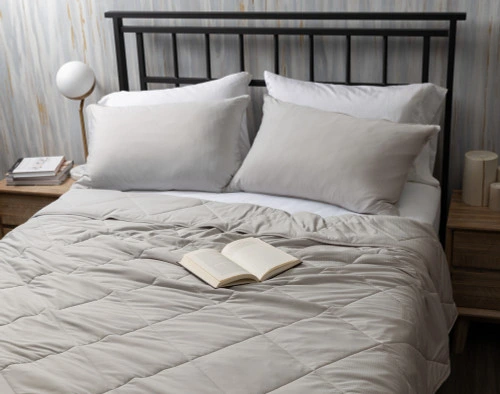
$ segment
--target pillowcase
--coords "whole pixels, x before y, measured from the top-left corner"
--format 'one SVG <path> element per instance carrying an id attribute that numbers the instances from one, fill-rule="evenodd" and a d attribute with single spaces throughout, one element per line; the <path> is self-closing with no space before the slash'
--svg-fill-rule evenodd
<path id="1" fill-rule="evenodd" d="M 438 126 L 401 124 L 383 120 L 370 120 L 355 118 L 348 115 L 324 111 L 288 103 L 266 96 L 264 100 L 262 124 L 250 151 L 233 179 L 231 186 L 244 191 L 291 196 L 315 200 L 337 205 L 358 213 L 398 215 L 398 210 L 394 205 L 400 197 L 411 164 L 426 142 L 439 131 Z"/>
<path id="2" fill-rule="evenodd" d="M 238 134 L 234 131 L 239 129 L 243 115 L 250 99 L 248 95 L 237 98 L 208 102 L 177 103 L 149 106 L 121 107 L 106 107 L 99 105 L 88 105 L 86 113 L 93 126 L 93 140 L 87 162 L 87 166 L 90 177 L 83 177 L 79 182 L 82 186 L 121 190 L 195 190 L 219 192 L 228 184 L 239 165 Z"/>
<path id="3" fill-rule="evenodd" d="M 155 105 L 178 102 L 208 101 L 215 100 L 221 100 L 249 94 L 248 86 L 252 78 L 250 74 L 245 72 L 240 72 L 215 80 L 203 83 L 175 88 L 157 90 L 137 91 L 122 91 L 109 94 L 101 98 L 97 103 L 103 106 L 116 107 L 143 106 L 146 105 Z M 248 133 L 246 111 L 241 121 L 241 126 L 239 132 L 239 149 L 242 161 L 250 147 L 250 142 Z M 89 142 L 93 137 L 89 132 Z"/>
<path id="4" fill-rule="evenodd" d="M 415 84 L 396 86 L 356 86 L 325 84 L 295 80 L 265 71 L 264 76 L 269 94 L 277 99 L 299 105 L 303 105 L 327 111 L 339 112 L 360 118 L 375 119 L 386 119 L 394 122 L 418 124 L 440 124 L 447 90 L 431 83 Z M 434 178 L 433 174 L 438 142 L 437 135 L 428 142 L 417 157 L 408 174 L 408 181 L 438 186 L 439 182 Z"/>

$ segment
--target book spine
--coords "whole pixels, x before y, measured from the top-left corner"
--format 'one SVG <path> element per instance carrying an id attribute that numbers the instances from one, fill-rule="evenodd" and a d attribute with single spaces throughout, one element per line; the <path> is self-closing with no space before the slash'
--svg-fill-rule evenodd
<path id="1" fill-rule="evenodd" d="M 16 173 L 12 173 L 12 178 L 15 179 L 21 179 L 33 177 L 51 177 L 56 175 L 56 172 L 52 171 L 49 171 L 45 172 L 36 172 Z"/>
<path id="2" fill-rule="evenodd" d="M 22 162 L 23 158 L 19 158 L 7 172 L 6 175 L 10 175 L 11 176 L 13 171 L 17 168 L 20 163 Z"/>

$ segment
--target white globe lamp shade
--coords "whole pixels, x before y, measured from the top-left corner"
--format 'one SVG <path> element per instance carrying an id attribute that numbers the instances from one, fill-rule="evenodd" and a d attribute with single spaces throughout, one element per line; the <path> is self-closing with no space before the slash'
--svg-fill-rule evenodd
<path id="1" fill-rule="evenodd" d="M 56 75 L 56 84 L 60 92 L 66 97 L 70 99 L 81 100 L 91 94 L 95 85 L 95 76 L 93 70 L 85 63 L 78 61 L 70 61 L 61 66 Z"/>

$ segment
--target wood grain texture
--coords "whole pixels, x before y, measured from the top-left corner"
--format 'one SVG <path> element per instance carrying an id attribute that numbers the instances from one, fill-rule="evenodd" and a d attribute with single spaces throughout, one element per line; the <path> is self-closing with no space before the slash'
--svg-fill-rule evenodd
<path id="1" fill-rule="evenodd" d="M 453 253 L 453 266 L 458 267 L 481 269 L 487 269 L 500 270 L 500 232 L 460 231 L 458 230 L 454 232 Z"/>
<path id="2" fill-rule="evenodd" d="M 41 209 L 55 200 L 68 190 L 73 183 L 73 179 L 69 179 L 61 185 L 57 186 L 6 186 L 5 180 L 0 181 L 0 238 L 12 229 L 28 220 L 32 216 Z"/>
<path id="3" fill-rule="evenodd" d="M 8 195 L 0 194 L 0 214 L 2 217 L 3 226 L 16 226 L 21 224 L 28 220 L 32 216 L 41 209 L 55 200 L 55 197 L 47 197 L 30 195 Z"/>
<path id="4" fill-rule="evenodd" d="M 447 226 L 446 250 L 447 258 L 450 268 L 454 300 L 458 308 L 459 317 L 454 334 L 453 349 L 460 354 L 466 345 L 468 325 L 471 319 L 480 319 L 496 321 L 500 323 L 500 214 L 485 207 L 474 207 L 461 202 L 461 191 L 453 191 L 449 212 Z"/>
<path id="5" fill-rule="evenodd" d="M 368 2 L 361 0 L 338 1 L 310 0 L 243 0 L 239 1 L 219 0 L 185 1 L 138 0 L 132 3 L 112 0 L 52 0 L 45 2 L 34 2 L 30 0 L 3 0 L 0 4 L 0 93 L 0 171 L 4 172 L 18 157 L 51 154 L 63 154 L 79 163 L 83 162 L 83 150 L 79 134 L 78 103 L 64 98 L 55 88 L 55 74 L 62 64 L 71 60 L 81 60 L 92 66 L 97 78 L 97 87 L 87 102 L 96 102 L 101 96 L 118 89 L 111 22 L 103 17 L 105 11 L 113 9 L 196 11 L 403 11 L 467 11 L 467 21 L 459 23 L 458 27 L 451 164 L 451 182 L 454 188 L 460 188 L 464 152 L 474 149 L 500 151 L 500 119 L 497 115 L 500 104 L 500 78 L 496 75 L 500 65 L 500 1 L 494 0 L 474 1 L 470 0 L 394 1 L 375 0 Z M 382 44 L 375 39 L 353 39 L 353 80 L 380 81 L 382 66 Z M 337 61 L 346 49 L 336 38 L 325 38 L 316 42 L 317 64 L 316 77 L 341 79 L 344 74 L 344 61 Z M 390 45 L 402 51 L 403 57 L 389 61 L 389 72 L 393 81 L 417 80 L 420 74 L 420 61 L 416 60 L 422 43 L 405 44 L 397 40 Z M 307 51 L 307 40 L 283 41 L 281 72 L 294 78 L 308 78 L 307 59 L 300 53 Z M 230 55 L 238 42 L 228 36 L 213 43 L 212 67 L 216 76 L 238 71 L 238 59 Z M 155 53 L 155 59 L 147 57 L 147 68 L 153 73 L 172 70 L 170 44 L 164 39 L 153 37 L 147 39 L 145 45 Z M 260 75 L 266 69 L 272 69 L 272 63 L 266 53 L 271 48 L 268 38 L 252 38 L 259 47 L 257 54 L 249 52 L 252 42 L 246 43 L 246 58 L 253 75 Z M 199 57 L 191 54 L 181 45 L 190 39 L 182 36 L 179 40 L 181 72 L 186 75 L 205 70 Z M 260 121 L 262 89 L 255 89 L 250 128 L 255 132 Z M 444 85 L 443 65 L 446 56 L 440 56 L 431 65 L 431 80 Z M 137 72 L 137 61 L 129 50 L 131 76 Z M 431 47 L 433 54 L 443 49 L 437 39 Z M 132 35 L 126 42 L 134 48 L 135 44 Z M 131 84 L 132 89 L 139 89 L 136 81 Z M 327 22 L 310 22 L 319 25 Z M 281 25 L 295 22 L 283 21 Z"/>
<path id="6" fill-rule="evenodd" d="M 466 343 L 470 324 L 470 320 L 467 318 L 459 317 L 456 322 L 453 329 L 452 343 L 451 346 L 452 350 L 455 354 L 459 354 L 463 352 L 465 348 Z"/>
<path id="7" fill-rule="evenodd" d="M 471 230 L 500 232 L 500 212 L 491 210 L 487 207 L 477 207 L 468 205 L 462 202 L 460 190 L 453 191 L 449 212 L 447 225 L 448 229 L 459 230 Z"/>
<path id="8" fill-rule="evenodd" d="M 4 194 L 27 195 L 31 195 L 49 197 L 58 197 L 67 191 L 74 184 L 74 180 L 68 177 L 61 185 L 47 186 L 40 185 L 30 186 L 6 186 L 6 180 L 4 179 L 0 181 L 0 193 Z"/>
<path id="9" fill-rule="evenodd" d="M 463 307 L 474 308 L 489 310 L 500 310 L 500 271 L 480 272 L 476 272 L 454 269 L 451 270 L 454 300 L 457 306 Z"/>
<path id="10" fill-rule="evenodd" d="M 500 311 L 491 310 L 489 311 L 485 311 L 481 309 L 475 308 L 457 307 L 458 311 L 461 316 L 472 318 L 476 320 L 494 321 L 496 322 L 500 321 Z"/>

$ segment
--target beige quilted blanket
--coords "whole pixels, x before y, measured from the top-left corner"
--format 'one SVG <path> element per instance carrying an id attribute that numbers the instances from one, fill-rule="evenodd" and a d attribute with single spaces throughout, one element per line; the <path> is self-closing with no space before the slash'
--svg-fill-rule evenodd
<path id="1" fill-rule="evenodd" d="M 449 373 L 448 332 L 456 316 L 444 254 L 431 228 L 403 218 L 347 215 L 325 219 L 309 213 L 290 215 L 282 211 L 245 204 L 227 204 L 151 194 L 93 190 L 73 190 L 0 241 L 0 393 L 416 393 L 433 393 Z M 214 290 L 176 264 L 185 252 L 204 247 L 222 248 L 228 242 L 247 236 L 256 236 L 302 259 L 302 264 L 264 283 Z"/>

